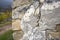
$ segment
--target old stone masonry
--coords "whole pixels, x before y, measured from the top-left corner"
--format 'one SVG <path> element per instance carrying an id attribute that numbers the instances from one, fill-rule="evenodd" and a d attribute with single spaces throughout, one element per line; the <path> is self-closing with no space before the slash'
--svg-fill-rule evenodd
<path id="1" fill-rule="evenodd" d="M 44 2 L 43 0 L 43 4 L 41 1 L 41 3 L 38 1 L 33 2 L 33 4 L 31 4 L 31 5 L 27 11 L 26 10 L 25 14 L 21 20 L 21 28 L 24 33 L 23 37 L 19 40 L 47 40 L 45 39 L 50 40 L 52 39 L 47 39 L 46 34 L 47 29 L 48 31 L 53 30 L 51 31 L 56 31 L 55 28 L 56 28 L 56 24 L 60 24 L 60 1 L 58 0 L 45 0 Z M 56 40 L 57 40 L 57 39 L 56 38 Z M 59 38 L 59 40 L 60 40 L 60 39 Z"/>

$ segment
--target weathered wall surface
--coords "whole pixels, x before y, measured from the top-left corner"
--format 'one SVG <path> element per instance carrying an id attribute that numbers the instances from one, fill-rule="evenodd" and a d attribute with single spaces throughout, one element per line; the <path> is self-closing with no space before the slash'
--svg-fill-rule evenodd
<path id="1" fill-rule="evenodd" d="M 56 28 L 56 24 L 60 24 L 60 21 L 59 20 L 60 20 L 60 11 L 59 10 L 60 10 L 60 5 L 59 4 L 60 4 L 60 2 L 53 2 L 53 3 L 43 3 L 42 7 L 41 7 L 41 17 L 39 13 L 39 8 L 40 8 L 39 6 L 38 7 L 36 6 L 35 5 L 38 4 L 37 1 L 35 2 L 36 4 L 34 5 L 34 2 L 33 5 L 30 6 L 30 8 L 26 11 L 25 15 L 23 17 L 21 22 L 21 27 L 24 33 L 24 35 L 23 38 L 21 40 L 46 40 L 46 36 L 47 35 L 46 32 L 48 30 L 49 31 L 49 30 L 53 30 L 51 32 L 52 33 L 53 31 L 55 31 L 55 28 Z M 52 39 L 59 39 L 60 40 L 60 39 L 55 37 L 55 38 Z M 37 7 L 36 9 L 35 7 Z M 56 32 L 56 33 L 58 33 Z M 43 33 L 41 34 L 41 33 Z M 32 10 L 33 10 L 33 11 Z M 36 12 L 37 11 L 37 12 Z M 58 35 L 58 34 L 57 34 Z M 49 39 L 48 39 L 49 40 Z M 50 40 L 51 40 L 51 39 Z"/>
<path id="2" fill-rule="evenodd" d="M 25 12 L 30 4 L 31 1 L 27 0 L 13 0 L 13 2 L 12 9 L 13 7 L 12 14 L 12 30 L 14 30 L 13 36 L 14 40 L 18 40 L 22 38 L 21 37 L 23 36 L 23 31 L 21 29 L 21 23 L 20 22 L 22 21 L 20 21 L 24 15 L 25 13 Z"/>
<path id="3" fill-rule="evenodd" d="M 22 32 L 21 32 L 22 36 L 18 36 L 18 35 L 20 35 L 20 31 L 16 31 L 13 35 L 15 40 L 16 39 L 16 40 L 46 40 L 47 39 L 47 40 L 52 40 L 52 39 L 57 40 L 57 39 L 60 40 L 59 38 L 60 38 L 60 31 L 59 30 L 60 30 L 60 1 L 57 2 L 53 2 L 53 3 L 50 2 L 50 3 L 48 3 L 49 1 L 47 3 L 45 2 L 45 3 L 43 3 L 43 5 L 41 7 L 39 6 L 40 4 L 39 4 L 39 1 L 36 1 L 35 2 L 31 4 L 29 2 L 26 2 L 26 3 L 29 3 L 29 4 L 26 5 L 23 5 L 23 6 L 19 6 L 20 4 L 18 4 L 19 7 L 18 7 L 12 11 L 13 14 L 12 15 L 13 20 L 16 20 L 15 22 L 13 22 L 13 29 L 20 30 L 21 29 Z M 25 3 L 24 3 L 23 2 L 21 3 L 22 4 L 22 3 L 25 4 Z M 18 19 L 17 21 L 16 19 Z M 15 26 L 16 24 L 17 26 Z M 19 23 L 19 22 L 21 22 Z M 15 23 L 15 25 L 14 24 Z M 16 1 L 17 2 L 17 1 Z M 20 21 L 19 21 L 20 20 Z M 17 24 L 18 24 L 18 25 Z M 54 35 L 53 35 L 54 34 Z M 17 36 L 17 37 L 16 37 Z"/>
<path id="4" fill-rule="evenodd" d="M 32 1 L 33 0 L 13 0 L 13 5 L 12 6 L 13 8 L 18 7 L 24 5 L 30 4 Z"/>

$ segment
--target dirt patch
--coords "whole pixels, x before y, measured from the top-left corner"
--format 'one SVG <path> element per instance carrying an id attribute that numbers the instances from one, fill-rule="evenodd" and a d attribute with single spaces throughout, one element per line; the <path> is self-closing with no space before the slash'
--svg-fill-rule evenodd
<path id="1" fill-rule="evenodd" d="M 6 25 L 2 27 L 0 27 L 0 34 L 1 34 L 11 29 L 12 29 L 12 24 L 8 24 L 10 25 Z"/>

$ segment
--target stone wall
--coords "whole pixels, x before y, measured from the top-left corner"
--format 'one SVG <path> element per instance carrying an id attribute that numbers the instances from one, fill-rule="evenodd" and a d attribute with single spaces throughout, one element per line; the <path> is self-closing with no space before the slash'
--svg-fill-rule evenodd
<path id="1" fill-rule="evenodd" d="M 60 24 L 60 1 L 59 2 L 52 2 L 52 3 L 48 3 L 49 1 L 43 3 L 43 4 L 41 3 L 41 4 L 39 4 L 39 1 L 37 1 L 35 0 L 32 4 L 28 2 L 25 3 L 28 3 L 27 5 L 19 6 L 20 4 L 18 4 L 19 7 L 16 8 L 16 9 L 14 9 L 12 12 L 13 14 L 12 15 L 13 20 L 15 20 L 15 21 L 13 21 L 13 26 L 12 27 L 15 32 L 13 33 L 13 36 L 15 40 L 60 40 L 59 38 L 60 38 L 60 31 L 59 30 L 60 30 L 60 25 L 59 24 Z M 23 4 L 26 4 L 22 2 Z M 42 5 L 41 5 L 42 4 Z M 21 31 L 21 32 L 20 32 Z"/>
<path id="2" fill-rule="evenodd" d="M 24 5 L 30 4 L 32 1 L 33 0 L 13 0 L 13 3 L 12 8 L 14 8 Z"/>

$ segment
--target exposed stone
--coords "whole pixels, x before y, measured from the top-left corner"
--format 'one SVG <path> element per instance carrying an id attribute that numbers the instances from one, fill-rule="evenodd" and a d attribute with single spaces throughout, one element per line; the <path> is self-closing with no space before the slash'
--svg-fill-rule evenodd
<path id="1" fill-rule="evenodd" d="M 60 18 L 60 13 L 59 8 L 60 10 L 60 4 L 59 6 L 60 2 L 52 2 L 54 3 L 51 3 L 47 4 L 49 3 L 44 3 L 41 8 L 41 17 L 39 13 L 39 8 L 41 7 L 37 6 L 37 8 L 35 5 L 31 5 L 30 7 L 26 12 L 24 16 L 21 21 L 21 29 L 23 30 L 24 34 L 22 38 L 20 39 L 23 40 L 45 40 L 46 38 L 46 33 L 45 32 L 47 31 L 44 31 L 48 29 L 49 30 L 54 30 L 56 28 L 56 24 L 60 24 L 60 20 L 59 22 Z M 37 3 L 36 1 L 35 3 Z M 34 4 L 34 3 L 33 2 L 33 4 Z M 57 6 L 56 7 L 56 5 L 57 5 Z M 40 37 L 41 37 L 41 38 L 40 39 Z"/>
<path id="2" fill-rule="evenodd" d="M 49 30 L 49 32 L 48 33 L 50 33 L 49 37 L 51 37 L 50 35 L 52 35 L 52 38 L 53 38 L 53 36 L 55 37 L 56 34 L 56 37 L 59 37 L 59 36 L 57 36 L 57 35 L 60 35 L 59 32 L 57 32 L 55 33 L 55 32 L 52 32 L 50 30 L 52 30 L 52 31 L 56 31 L 56 30 L 58 31 L 56 27 L 56 24 L 60 24 L 60 1 L 55 2 L 55 0 L 54 0 L 54 2 L 52 2 L 47 0 L 47 2 L 44 3 L 43 4 L 42 6 L 39 4 L 39 2 L 35 0 L 32 4 L 24 5 L 24 6 L 21 6 L 17 8 L 13 11 L 14 14 L 13 14 L 13 20 L 15 16 L 15 18 L 19 18 L 22 21 L 20 22 L 21 24 L 19 26 L 21 26 L 22 31 L 24 34 L 22 35 L 22 37 L 20 36 L 20 37 L 18 37 L 18 39 L 16 38 L 14 38 L 18 40 L 19 39 L 19 40 L 44 40 L 47 39 L 46 37 L 48 36 L 46 35 L 46 31 Z M 41 1 L 41 2 L 44 2 L 44 0 Z M 54 40 L 56 40 L 55 38 Z M 48 2 L 49 2 L 49 3 Z M 39 6 L 40 5 L 40 6 Z M 41 6 L 41 7 L 40 6 Z M 17 23 L 17 22 L 16 23 Z M 19 24 L 19 23 L 18 23 Z M 55 30 L 56 29 L 56 30 Z M 16 32 L 17 33 L 17 32 Z M 14 34 L 15 34 L 15 33 Z M 54 34 L 54 35 L 53 34 Z M 17 37 L 17 36 L 16 36 Z M 20 37 L 21 37 L 21 38 Z M 20 38 L 20 39 L 19 38 Z"/>
<path id="3" fill-rule="evenodd" d="M 39 16 L 39 7 L 37 6 L 37 10 L 35 11 L 35 9 L 33 5 L 30 6 L 30 8 L 27 11 L 21 21 L 21 27 L 24 32 L 28 32 L 29 31 L 32 30 L 29 28 L 36 27 L 39 24 L 37 22 L 38 21 L 39 17 L 38 17 Z M 37 11 L 37 13 L 35 13 Z M 36 4 L 37 5 L 37 4 Z"/>
<path id="4" fill-rule="evenodd" d="M 56 31 L 60 32 L 60 24 L 57 24 L 55 30 L 56 28 Z"/>
<path id="5" fill-rule="evenodd" d="M 60 32 L 52 31 L 47 31 L 47 40 L 60 40 Z"/>
<path id="6" fill-rule="evenodd" d="M 12 30 L 21 30 L 20 20 L 14 20 L 16 21 L 12 21 Z"/>
<path id="7" fill-rule="evenodd" d="M 26 34 L 24 34 L 23 38 L 19 40 L 45 40 L 45 31 L 39 31 L 38 29 L 36 30 L 34 29 L 33 31 L 35 32 L 30 32 Z"/>
<path id="8" fill-rule="evenodd" d="M 40 25 L 41 30 L 49 29 L 53 29 L 51 30 L 55 29 L 56 25 L 56 24 L 60 24 L 60 10 L 59 12 L 60 8 L 60 4 L 59 6 L 60 2 L 55 2 L 53 3 L 48 3 L 50 4 L 45 3 L 42 5 L 41 12 L 41 19 L 39 23 Z"/>
<path id="9" fill-rule="evenodd" d="M 21 39 L 24 33 L 21 31 L 15 31 L 13 34 L 13 36 L 14 40 L 18 40 Z"/>
<path id="10" fill-rule="evenodd" d="M 24 5 L 30 4 L 32 0 L 31 1 L 29 0 L 13 0 L 12 8 L 14 8 Z"/>
<path id="11" fill-rule="evenodd" d="M 12 19 L 21 19 L 27 10 L 29 8 L 30 4 L 26 5 L 25 5 L 18 7 L 12 11 Z"/>
<path id="12" fill-rule="evenodd" d="M 30 6 L 30 7 L 26 12 L 24 16 L 21 21 L 21 29 L 23 30 L 24 34 L 22 38 L 19 40 L 45 40 L 45 31 L 40 31 L 39 27 L 39 23 L 38 23 L 40 15 L 39 12 L 39 7 L 39 3 L 35 2 L 35 5 L 34 5 L 34 4 Z M 38 4 L 38 6 L 35 6 L 36 5 L 37 5 Z M 37 3 L 37 4 L 36 4 L 36 3 Z"/>

